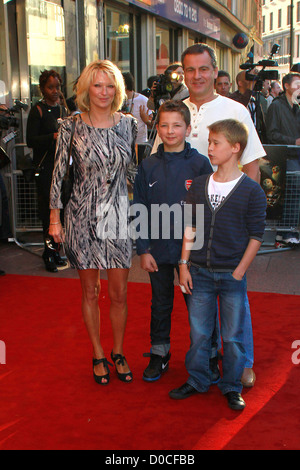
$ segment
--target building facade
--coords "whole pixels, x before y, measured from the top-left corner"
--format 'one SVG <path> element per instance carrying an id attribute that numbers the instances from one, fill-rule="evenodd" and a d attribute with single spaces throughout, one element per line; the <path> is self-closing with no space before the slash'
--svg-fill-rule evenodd
<path id="1" fill-rule="evenodd" d="M 123 72 L 131 71 L 136 80 L 136 87 L 138 91 L 145 89 L 148 76 L 162 73 L 170 63 L 180 60 L 182 51 L 187 47 L 198 42 L 205 42 L 216 49 L 220 68 L 228 71 L 234 79 L 239 70 L 239 65 L 245 61 L 251 46 L 255 45 L 258 52 L 262 46 L 260 12 L 261 14 L 261 0 L 208 0 L 202 1 L 190 0 L 35 0 L 0 0 L 0 78 L 1 82 L 0 99 L 10 105 L 14 99 L 20 99 L 31 105 L 39 98 L 38 80 L 41 70 L 53 68 L 60 72 L 64 82 L 64 93 L 66 97 L 71 96 L 74 82 L 85 65 L 96 59 L 108 58 L 118 65 Z M 235 48 L 232 41 L 234 36 L 241 32 L 246 33 L 250 40 L 247 48 L 242 50 Z M 23 113 L 25 121 L 27 113 Z"/>
<path id="2" fill-rule="evenodd" d="M 264 0 L 262 5 L 263 25 L 263 52 L 264 56 L 268 56 L 274 43 L 280 45 L 279 53 L 274 57 L 278 62 L 278 68 L 281 78 L 290 71 L 290 67 L 291 63 L 296 64 L 300 62 L 300 1 L 282 0 Z M 291 52 L 293 57 L 291 62 Z"/>

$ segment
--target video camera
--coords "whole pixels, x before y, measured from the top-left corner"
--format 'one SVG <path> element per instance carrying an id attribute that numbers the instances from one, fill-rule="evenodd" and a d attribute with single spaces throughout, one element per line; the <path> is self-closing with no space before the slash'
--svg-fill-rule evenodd
<path id="1" fill-rule="evenodd" d="M 280 49 L 280 45 L 274 43 L 272 50 L 268 59 L 264 59 L 255 64 L 253 60 L 253 53 L 248 54 L 249 59 L 246 63 L 241 65 L 239 69 L 246 70 L 246 77 L 245 77 L 247 81 L 256 81 L 255 88 L 256 91 L 262 91 L 263 82 L 266 80 L 275 81 L 279 79 L 279 74 L 277 70 L 265 70 L 266 67 L 278 67 L 278 62 L 275 60 L 273 60 L 273 56 L 278 53 L 279 49 Z M 258 67 L 264 67 L 260 71 L 255 74 L 251 72 Z"/>
<path id="2" fill-rule="evenodd" d="M 4 130 L 8 130 L 11 127 L 18 128 L 19 126 L 19 121 L 14 115 L 22 110 L 22 109 L 26 111 L 28 109 L 28 105 L 23 103 L 19 100 L 15 100 L 15 105 L 11 108 L 3 109 L 5 108 L 0 108 L 0 129 Z"/>
<path id="3" fill-rule="evenodd" d="M 153 89 L 153 95 L 155 107 L 155 110 L 157 110 L 163 102 L 171 98 L 171 94 L 173 90 L 173 86 L 172 81 L 178 81 L 180 77 L 175 71 L 170 71 L 163 74 L 159 75 L 155 82 L 155 86 Z"/>

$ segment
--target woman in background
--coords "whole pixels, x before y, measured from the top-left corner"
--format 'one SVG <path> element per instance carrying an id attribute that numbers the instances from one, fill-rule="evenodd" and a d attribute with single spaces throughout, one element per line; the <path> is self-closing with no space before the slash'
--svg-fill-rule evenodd
<path id="1" fill-rule="evenodd" d="M 45 244 L 43 259 L 45 263 L 46 270 L 50 272 L 57 272 L 57 266 L 66 266 L 65 262 L 56 251 L 49 249 L 46 243 L 47 233 L 49 228 L 50 216 L 49 202 L 50 198 L 50 192 L 54 162 L 55 150 L 59 124 L 58 120 L 66 117 L 68 113 L 66 108 L 60 104 L 62 79 L 58 73 L 54 70 L 44 70 L 39 77 L 40 90 L 43 97 L 38 103 L 31 108 L 28 118 L 27 127 L 27 144 L 29 148 L 33 148 L 33 162 L 35 166 L 42 165 L 39 169 L 39 175 L 36 179 L 37 187 L 39 215 L 42 221 Z"/>

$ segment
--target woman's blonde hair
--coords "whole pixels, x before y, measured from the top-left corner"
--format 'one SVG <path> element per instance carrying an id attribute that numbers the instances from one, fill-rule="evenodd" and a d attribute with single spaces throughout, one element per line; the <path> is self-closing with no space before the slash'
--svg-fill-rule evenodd
<path id="1" fill-rule="evenodd" d="M 76 99 L 78 107 L 82 112 L 90 111 L 90 104 L 89 89 L 99 71 L 106 73 L 112 80 L 115 86 L 116 90 L 115 96 L 112 105 L 112 113 L 113 113 L 121 109 L 126 96 L 124 81 L 122 74 L 118 67 L 108 60 L 97 60 L 85 67 L 78 80 L 77 86 Z"/>

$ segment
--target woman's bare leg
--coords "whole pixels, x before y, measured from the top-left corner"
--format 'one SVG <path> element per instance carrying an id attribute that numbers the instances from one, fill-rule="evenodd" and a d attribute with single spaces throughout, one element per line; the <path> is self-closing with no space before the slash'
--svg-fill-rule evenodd
<path id="1" fill-rule="evenodd" d="M 128 309 L 127 308 L 127 285 L 129 270 L 127 269 L 107 269 L 108 281 L 108 291 L 111 303 L 110 308 L 110 318 L 112 326 L 113 336 L 113 354 L 119 354 L 123 355 L 123 345 L 126 326 Z M 130 369 L 125 361 L 125 366 L 117 365 L 118 371 L 120 373 L 125 373 L 130 372 Z M 130 376 L 127 380 L 131 380 Z"/>
<path id="2" fill-rule="evenodd" d="M 100 320 L 99 297 L 101 287 L 99 270 L 93 269 L 86 270 L 80 270 L 78 271 L 81 283 L 82 291 L 82 312 L 83 318 L 93 349 L 93 357 L 96 359 L 101 359 L 105 357 L 103 349 L 101 345 L 100 336 Z M 103 364 L 94 367 L 95 374 L 101 376 L 107 374 L 107 371 Z M 103 382 L 107 382 L 107 380 L 103 378 Z"/>

